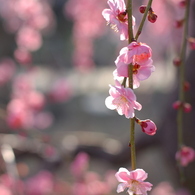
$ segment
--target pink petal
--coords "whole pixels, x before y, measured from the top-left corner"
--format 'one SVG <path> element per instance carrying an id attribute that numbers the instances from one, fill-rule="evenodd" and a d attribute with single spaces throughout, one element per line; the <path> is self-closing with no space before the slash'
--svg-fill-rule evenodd
<path id="1" fill-rule="evenodd" d="M 115 174 L 115 176 L 119 182 L 129 181 L 130 180 L 129 175 L 130 172 L 125 168 L 121 167 L 123 168 L 118 169 L 120 170 Z"/>
<path id="2" fill-rule="evenodd" d="M 123 192 L 127 187 L 128 187 L 126 183 L 120 183 L 117 188 L 117 193 Z"/>
<path id="3" fill-rule="evenodd" d="M 109 96 L 105 99 L 105 103 L 106 107 L 112 110 L 116 109 L 116 106 L 112 103 L 113 101 L 113 97 Z"/>
<path id="4" fill-rule="evenodd" d="M 137 169 L 135 170 L 130 172 L 130 178 L 134 180 L 139 180 L 144 181 L 147 177 L 147 173 L 142 169 Z"/>
<path id="5" fill-rule="evenodd" d="M 106 21 L 110 22 L 111 20 L 114 16 L 113 17 L 113 12 L 109 9 L 104 9 L 102 12 L 102 14 Z"/>

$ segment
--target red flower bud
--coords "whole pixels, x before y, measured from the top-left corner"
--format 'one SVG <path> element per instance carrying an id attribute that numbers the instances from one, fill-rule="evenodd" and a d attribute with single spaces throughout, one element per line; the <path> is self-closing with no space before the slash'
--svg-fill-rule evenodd
<path id="1" fill-rule="evenodd" d="M 154 122 L 149 119 L 145 119 L 147 120 L 139 120 L 139 121 L 138 125 L 139 123 L 142 128 L 142 131 L 147 134 L 149 135 L 153 135 L 156 134 L 157 128 Z"/>
<path id="2" fill-rule="evenodd" d="M 142 5 L 142 7 L 141 5 L 139 9 L 140 13 L 144 14 L 142 13 L 144 13 L 146 9 L 146 5 Z"/>
<path id="3" fill-rule="evenodd" d="M 188 91 L 190 88 L 190 83 L 186 81 L 185 81 L 183 86 L 183 90 L 186 91 Z"/>
<path id="4" fill-rule="evenodd" d="M 190 49 L 195 50 L 195 38 L 191 37 L 187 39 L 189 40 L 188 41 L 190 45 Z"/>
<path id="5" fill-rule="evenodd" d="M 183 110 L 186 114 L 187 113 L 191 112 L 192 108 L 191 104 L 187 103 L 184 103 L 183 106 Z"/>
<path id="6" fill-rule="evenodd" d="M 181 28 L 183 26 L 184 20 L 185 19 L 180 19 L 182 20 L 176 20 L 174 24 L 174 27 L 177 28 Z"/>
<path id="7" fill-rule="evenodd" d="M 148 19 L 151 23 L 155 23 L 157 19 L 158 16 L 153 12 L 148 15 Z"/>
<path id="8" fill-rule="evenodd" d="M 181 63 L 181 59 L 178 57 L 177 57 L 173 60 L 173 64 L 178 67 L 178 65 L 179 67 Z"/>
<path id="9" fill-rule="evenodd" d="M 179 2 L 179 7 L 184 8 L 185 7 L 187 2 L 186 1 L 188 0 L 183 0 Z"/>
<path id="10" fill-rule="evenodd" d="M 177 110 L 182 106 L 182 102 L 178 100 L 179 101 L 174 102 L 172 105 L 173 108 Z"/>

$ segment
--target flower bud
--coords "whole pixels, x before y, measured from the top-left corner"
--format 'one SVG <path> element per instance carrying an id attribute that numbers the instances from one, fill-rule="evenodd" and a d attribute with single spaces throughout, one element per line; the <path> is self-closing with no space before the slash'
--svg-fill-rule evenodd
<path id="1" fill-rule="evenodd" d="M 186 6 L 187 0 L 184 0 L 180 1 L 178 5 L 180 6 L 178 7 L 184 8 Z"/>
<path id="2" fill-rule="evenodd" d="M 186 114 L 187 113 L 191 112 L 192 108 L 191 104 L 187 103 L 184 103 L 183 106 L 183 110 Z"/>
<path id="3" fill-rule="evenodd" d="M 178 57 L 177 57 L 173 60 L 173 64 L 178 67 L 178 65 L 179 67 L 181 63 L 181 59 Z"/>
<path id="4" fill-rule="evenodd" d="M 149 135 L 153 135 L 156 134 L 157 127 L 156 126 L 154 122 L 149 119 L 145 119 L 147 120 L 139 120 L 139 121 L 138 125 L 139 123 L 142 128 L 142 131 L 147 134 Z"/>
<path id="5" fill-rule="evenodd" d="M 183 26 L 184 20 L 185 19 L 180 19 L 182 20 L 176 20 L 174 24 L 174 27 L 177 28 L 181 28 Z"/>
<path id="6" fill-rule="evenodd" d="M 188 41 L 190 45 L 190 49 L 195 50 L 195 38 L 191 37 L 187 39 L 189 40 Z"/>
<path id="7" fill-rule="evenodd" d="M 148 19 L 151 23 L 155 23 L 157 19 L 158 16 L 153 12 L 148 15 Z"/>
<path id="8" fill-rule="evenodd" d="M 139 9 L 140 13 L 144 14 L 142 13 L 144 13 L 146 9 L 146 5 L 142 5 L 142 7 L 141 5 Z"/>
<path id="9" fill-rule="evenodd" d="M 177 110 L 182 106 L 182 102 L 178 100 L 179 101 L 175 101 L 172 105 L 172 107 L 176 110 Z"/>
<path id="10" fill-rule="evenodd" d="M 190 83 L 186 81 L 185 80 L 183 87 L 184 92 L 185 91 L 189 91 L 190 87 Z"/>
<path id="11" fill-rule="evenodd" d="M 179 161 L 181 166 L 187 166 L 190 162 L 194 161 L 195 157 L 195 152 L 193 148 L 185 146 L 182 146 L 180 150 L 178 151 L 177 152 L 175 156 L 176 160 L 178 160 Z"/>

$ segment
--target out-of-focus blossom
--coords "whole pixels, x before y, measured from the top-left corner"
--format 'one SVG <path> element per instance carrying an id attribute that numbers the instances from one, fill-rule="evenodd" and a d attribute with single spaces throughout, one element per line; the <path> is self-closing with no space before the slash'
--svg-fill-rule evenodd
<path id="1" fill-rule="evenodd" d="M 51 87 L 50 92 L 49 90 L 48 97 L 49 97 L 51 101 L 56 102 L 62 102 L 68 100 L 71 96 L 72 94 L 71 85 L 67 80 L 63 79 L 57 79 L 59 80 L 55 81 Z"/>
<path id="2" fill-rule="evenodd" d="M 125 115 L 126 118 L 132 118 L 135 116 L 134 111 L 134 109 L 141 110 L 142 106 L 136 101 L 136 97 L 132 89 L 128 88 L 124 88 L 117 80 L 115 82 L 115 86 L 110 85 L 110 89 L 109 92 L 110 96 L 106 98 L 105 103 L 108 109 L 114 110 L 116 109 L 119 115 Z"/>
<path id="3" fill-rule="evenodd" d="M 0 194 L 5 195 L 13 195 L 9 188 L 8 188 L 5 186 L 1 184 L 0 185 Z"/>
<path id="4" fill-rule="evenodd" d="M 22 48 L 24 48 L 29 51 L 35 51 L 39 49 L 41 47 L 42 43 L 42 38 L 40 32 L 30 27 L 23 27 L 25 28 L 21 28 L 18 33 L 16 39 L 17 45 Z"/>
<path id="5" fill-rule="evenodd" d="M 180 150 L 178 151 L 177 152 L 175 158 L 176 156 L 176 160 L 178 160 L 180 164 L 180 165 L 185 167 L 186 166 L 191 162 L 195 160 L 195 150 L 193 148 L 185 146 L 182 146 Z"/>
<path id="6" fill-rule="evenodd" d="M 25 49 L 19 48 L 17 48 L 14 52 L 14 56 L 17 61 L 21 64 L 23 65 L 27 65 L 31 64 L 32 60 L 32 57 L 30 52 Z"/>
<path id="7" fill-rule="evenodd" d="M 52 193 L 54 185 L 54 182 L 53 177 L 51 173 L 47 171 L 42 171 L 38 173 L 38 174 L 31 178 L 27 180 L 26 185 L 26 194 L 29 195 L 46 195 Z"/>
<path id="8" fill-rule="evenodd" d="M 195 50 L 195 38 L 191 37 L 187 39 L 189 40 L 188 41 L 190 45 L 190 48 L 193 50 Z"/>
<path id="9" fill-rule="evenodd" d="M 13 60 L 9 58 L 4 58 L 6 59 L 2 59 L 0 62 L 0 86 L 4 85 L 7 82 L 11 79 L 15 71 L 15 64 Z"/>
<path id="10" fill-rule="evenodd" d="M 70 167 L 70 169 L 75 178 L 79 178 L 83 176 L 88 167 L 89 161 L 89 156 L 85 153 L 79 153 L 76 157 L 72 163 Z"/>
<path id="11" fill-rule="evenodd" d="M 104 9 L 102 12 L 102 14 L 105 19 L 111 26 L 115 31 L 119 31 L 120 37 L 121 40 L 125 40 L 128 39 L 128 19 L 127 15 L 126 6 L 124 0 L 108 0 L 107 2 L 110 8 L 111 9 Z M 132 17 L 132 24 L 133 28 L 135 24 L 135 19 L 136 18 Z"/>
<path id="12" fill-rule="evenodd" d="M 37 113 L 36 113 L 34 117 L 34 124 L 33 126 L 39 129 L 45 129 L 51 126 L 53 122 L 54 118 L 55 117 L 51 114 L 53 113 L 47 112 L 42 112 L 44 111 Z"/>
<path id="13" fill-rule="evenodd" d="M 125 168 L 120 168 L 116 175 L 115 175 L 118 181 L 121 182 L 118 186 L 117 191 L 119 193 L 125 190 L 126 188 L 129 195 L 137 194 L 138 195 L 147 195 L 147 191 L 150 191 L 152 186 L 152 184 L 148 182 L 144 182 L 144 181 L 147 177 L 147 173 L 142 169 L 138 169 L 131 171 L 129 171 Z"/>
<path id="14" fill-rule="evenodd" d="M 73 58 L 73 62 L 76 68 L 81 71 L 87 71 L 92 69 L 95 65 L 94 59 L 93 58 L 94 52 L 93 43 L 95 39 L 102 35 L 105 31 L 104 19 L 98 16 L 100 16 L 104 6 L 105 2 L 103 1 L 95 0 L 91 1 L 87 0 L 68 0 L 66 4 L 65 3 L 64 11 L 65 15 L 69 17 L 74 22 L 73 29 L 73 41 L 74 45 Z"/>
<path id="15" fill-rule="evenodd" d="M 168 182 L 163 182 L 159 183 L 156 187 L 155 186 L 151 192 L 151 195 L 166 195 L 164 194 L 169 195 L 176 195 L 176 193 L 174 189 L 170 183 Z"/>
<path id="16" fill-rule="evenodd" d="M 7 120 L 6 120 L 9 127 L 13 129 L 22 129 L 20 128 L 29 129 L 33 124 L 33 113 L 29 110 L 24 101 L 23 101 L 19 99 L 12 99 L 7 106 L 7 117 L 6 115 Z"/>

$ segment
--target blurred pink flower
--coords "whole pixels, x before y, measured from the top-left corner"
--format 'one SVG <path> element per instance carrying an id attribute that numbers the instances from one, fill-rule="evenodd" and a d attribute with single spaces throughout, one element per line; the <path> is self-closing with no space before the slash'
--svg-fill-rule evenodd
<path id="1" fill-rule="evenodd" d="M 8 188 L 5 186 L 1 184 L 0 185 L 0 194 L 3 195 L 12 195 L 12 193 L 9 188 Z"/>
<path id="2" fill-rule="evenodd" d="M 129 39 L 128 38 L 128 21 L 126 7 L 124 0 L 108 0 L 107 2 L 110 8 L 111 9 L 104 9 L 102 12 L 102 14 L 105 19 L 111 26 L 115 31 L 119 31 L 120 35 L 120 39 L 123 40 Z M 135 19 L 136 18 L 132 17 L 133 22 L 132 26 L 136 25 L 135 24 Z"/>
<path id="3" fill-rule="evenodd" d="M 163 182 L 159 183 L 156 187 L 155 186 L 151 192 L 151 195 L 166 195 L 164 194 L 169 195 L 176 195 L 176 193 L 172 185 L 168 182 Z"/>
<path id="4" fill-rule="evenodd" d="M 12 99 L 7 106 L 7 113 L 6 120 L 9 127 L 13 129 L 22 129 L 20 128 L 28 129 L 32 126 L 33 122 L 33 113 L 28 108 L 25 103 L 25 102 L 20 99 Z"/>
<path id="5" fill-rule="evenodd" d="M 176 161 L 177 159 L 180 163 L 180 165 L 185 167 L 186 166 L 191 162 L 195 160 L 195 150 L 193 148 L 185 146 L 182 146 L 180 150 L 176 152 Z"/>
<path id="6" fill-rule="evenodd" d="M 42 44 L 42 38 L 40 32 L 29 26 L 24 26 L 26 27 L 21 28 L 18 32 L 16 39 L 16 42 L 18 46 L 25 49 L 29 51 L 34 51 L 38 50 L 41 46 Z"/>
<path id="7" fill-rule="evenodd" d="M 15 64 L 13 60 L 9 58 L 5 58 L 1 60 L 0 63 L 0 86 L 4 85 L 7 82 L 11 79 L 15 71 Z"/>
<path id="8" fill-rule="evenodd" d="M 57 80 L 53 83 L 49 92 L 48 95 L 51 101 L 56 102 L 62 102 L 67 100 L 70 99 L 71 95 L 72 95 L 72 91 L 70 83 L 67 80 L 63 79 L 59 79 Z"/>
<path id="9" fill-rule="evenodd" d="M 83 176 L 88 167 L 89 161 L 89 156 L 85 153 L 81 152 L 83 153 L 79 153 L 75 158 L 70 167 L 70 169 L 72 173 L 74 176 L 75 177 L 78 179 Z"/>
<path id="10" fill-rule="evenodd" d="M 118 172 L 115 175 L 118 181 L 121 182 L 123 182 L 118 185 L 117 192 L 119 193 L 127 189 L 127 192 L 131 195 L 135 194 L 140 195 L 147 195 L 147 191 L 149 191 L 151 190 L 152 184 L 148 182 L 144 182 L 144 181 L 147 177 L 147 173 L 142 169 L 137 169 L 129 172 L 126 168 L 120 168 Z"/>
<path id="11" fill-rule="evenodd" d="M 45 195 L 49 194 L 53 191 L 54 183 L 53 177 L 51 173 L 47 171 L 42 171 L 33 177 L 27 180 L 26 187 L 26 195 Z"/>
<path id="12" fill-rule="evenodd" d="M 109 92 L 110 96 L 106 98 L 105 103 L 108 109 L 114 110 L 116 109 L 119 115 L 123 115 L 124 114 L 126 118 L 132 118 L 135 116 L 134 111 L 134 109 L 141 110 L 142 106 L 136 101 L 136 97 L 132 89 L 128 88 L 124 88 L 117 80 L 115 82 L 115 86 L 110 85 L 110 89 Z"/>
<path id="13" fill-rule="evenodd" d="M 14 52 L 14 56 L 15 58 L 20 64 L 25 65 L 29 65 L 32 61 L 32 57 L 30 52 L 25 49 L 21 48 L 17 48 Z"/>

